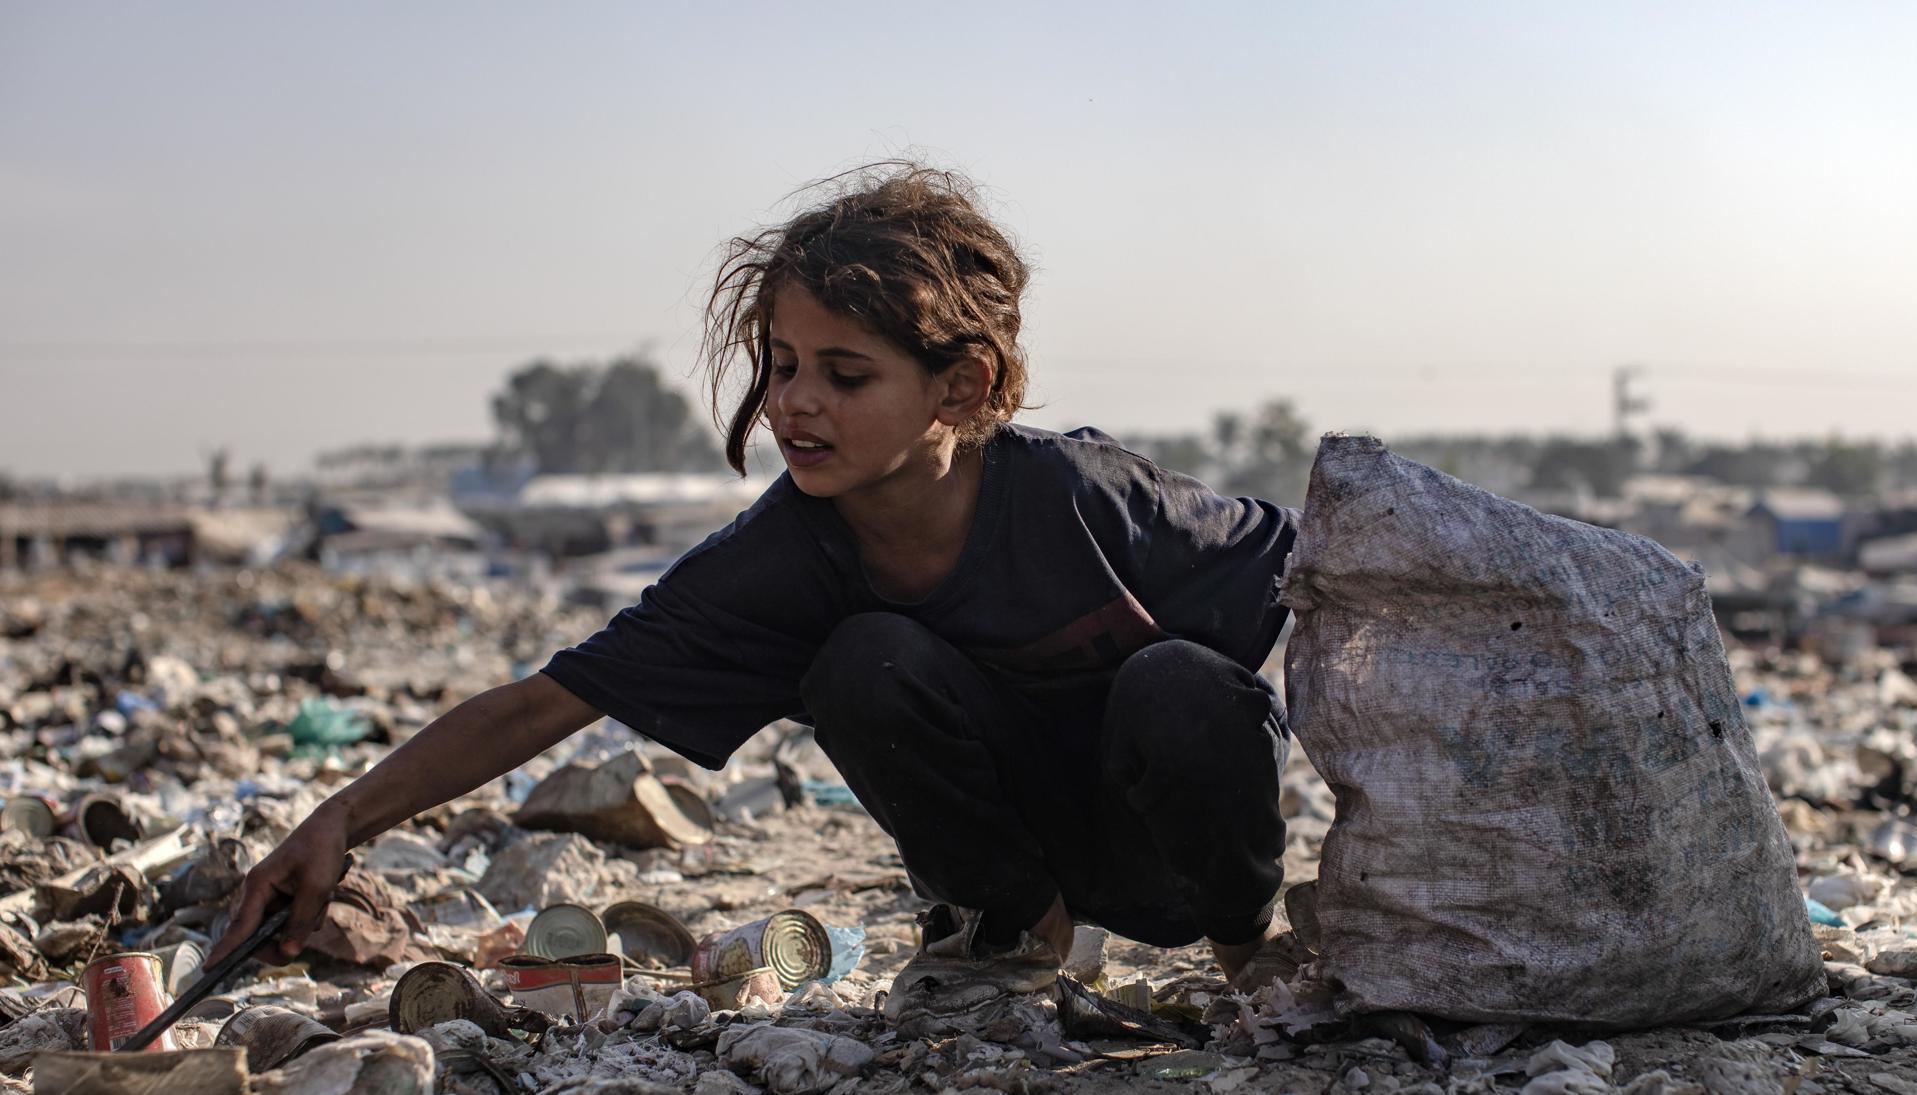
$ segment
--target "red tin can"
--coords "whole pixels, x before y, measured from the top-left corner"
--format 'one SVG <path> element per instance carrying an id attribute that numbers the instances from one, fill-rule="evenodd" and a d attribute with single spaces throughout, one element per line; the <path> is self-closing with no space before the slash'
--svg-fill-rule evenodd
<path id="1" fill-rule="evenodd" d="M 583 1022 L 603 1011 L 623 982 L 623 969 L 618 956 L 600 953 L 553 959 L 524 954 L 505 959 L 499 965 L 515 1003 L 549 1015 L 569 1016 L 576 1022 Z"/>
<path id="2" fill-rule="evenodd" d="M 162 962 L 157 955 L 145 952 L 129 952 L 99 958 L 84 969 L 81 983 L 87 1003 L 87 1044 L 91 1051 L 115 1051 L 162 1013 L 171 1001 L 163 989 Z M 147 1051 L 172 1051 L 179 1048 L 170 1029 L 146 1046 Z"/>

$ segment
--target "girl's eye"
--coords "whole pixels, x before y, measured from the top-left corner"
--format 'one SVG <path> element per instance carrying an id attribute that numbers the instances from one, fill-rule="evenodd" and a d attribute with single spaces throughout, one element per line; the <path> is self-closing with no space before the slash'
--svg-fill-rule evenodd
<path id="1" fill-rule="evenodd" d="M 832 378 L 835 385 L 845 388 L 855 388 L 864 384 L 868 378 L 863 375 L 852 375 L 833 373 Z"/>
<path id="2" fill-rule="evenodd" d="M 775 376 L 788 379 L 796 373 L 796 366 L 792 364 L 775 362 L 772 367 L 772 371 Z"/>

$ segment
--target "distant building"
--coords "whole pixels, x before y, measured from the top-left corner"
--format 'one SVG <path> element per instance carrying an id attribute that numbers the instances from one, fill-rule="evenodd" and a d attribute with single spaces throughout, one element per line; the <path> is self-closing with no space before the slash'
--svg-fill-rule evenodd
<path id="1" fill-rule="evenodd" d="M 346 491 L 385 492 L 407 491 L 425 495 L 445 494 L 451 489 L 455 479 L 485 465 L 493 446 L 477 442 L 454 442 L 411 447 L 391 444 L 364 444 L 321 453 L 314 460 L 314 483 L 330 494 Z"/>
<path id="2" fill-rule="evenodd" d="M 86 558 L 126 565 L 181 567 L 207 563 L 243 563 L 260 561 L 275 550 L 291 523 L 290 511 L 271 507 L 225 507 L 217 509 L 142 501 L 78 501 L 52 499 L 0 505 L 0 570 L 33 565 L 61 566 Z"/>
<path id="3" fill-rule="evenodd" d="M 1770 547 L 1778 554 L 1802 559 L 1837 560 L 1844 556 L 1848 548 L 1845 506 L 1841 499 L 1828 491 L 1809 489 L 1770 489 L 1762 492 L 1747 516 L 1769 532 Z"/>
<path id="4" fill-rule="evenodd" d="M 1917 575 L 1917 532 L 1884 537 L 1864 541 L 1859 545 L 1858 558 L 1859 567 L 1868 574 L 1875 576 Z"/>
<path id="5" fill-rule="evenodd" d="M 627 547 L 685 548 L 692 546 L 747 507 L 767 488 L 764 480 L 738 478 L 728 473 L 638 473 L 628 474 L 533 476 L 510 491 L 477 491 L 454 496 L 458 507 L 512 548 L 543 552 L 559 558 L 595 555 Z"/>
<path id="6" fill-rule="evenodd" d="M 442 499 L 419 504 L 337 504 L 320 507 L 314 517 L 314 553 L 328 569 L 342 572 L 416 574 L 434 573 L 472 575 L 485 567 L 480 551 L 489 538 L 484 529 Z"/>

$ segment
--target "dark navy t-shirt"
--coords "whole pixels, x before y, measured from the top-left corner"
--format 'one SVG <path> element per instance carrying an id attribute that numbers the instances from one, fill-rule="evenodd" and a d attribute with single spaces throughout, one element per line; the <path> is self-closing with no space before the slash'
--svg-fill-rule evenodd
<path id="1" fill-rule="evenodd" d="M 541 670 L 588 704 L 700 764 L 715 768 L 764 725 L 783 717 L 806 721 L 799 683 L 835 625 L 854 614 L 884 610 L 909 616 L 1021 690 L 1074 692 L 1109 681 L 1125 657 L 1150 643 L 1173 637 L 1199 642 L 1256 672 L 1275 643 L 1287 613 L 1277 602 L 1277 585 L 1295 534 L 1298 513 L 1257 499 L 1221 497 L 1193 478 L 1161 469 L 1091 428 L 1064 434 L 1009 424 L 987 441 L 975 520 L 954 571 L 922 602 L 896 603 L 874 593 L 861 567 L 855 538 L 829 501 L 805 495 L 784 475 L 751 507 L 685 555 L 601 632 L 556 656 Z"/>

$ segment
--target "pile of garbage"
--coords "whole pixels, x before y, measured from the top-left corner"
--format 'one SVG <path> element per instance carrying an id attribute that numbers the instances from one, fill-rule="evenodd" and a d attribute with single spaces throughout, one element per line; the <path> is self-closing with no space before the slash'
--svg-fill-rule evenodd
<path id="1" fill-rule="evenodd" d="M 1066 975 L 1050 997 L 982 997 L 960 1013 L 886 1017 L 890 981 L 915 951 L 925 902 L 913 895 L 893 845 L 857 806 L 802 726 L 769 727 L 720 774 L 700 770 L 606 721 L 520 769 L 361 848 L 319 931 L 294 962 L 255 957 L 191 1007 L 159 1052 L 104 1054 L 115 1040 L 99 970 L 117 956 L 170 999 L 194 988 L 241 878 L 323 798 L 464 696 L 536 669 L 548 652 L 592 633 L 600 618 L 522 590 L 352 578 L 296 568 L 198 573 L 107 570 L 0 579 L 0 1090 L 541 1093 L 684 1092 L 700 1095 L 927 1090 L 1071 1091 L 1116 1083 L 1200 1083 L 1214 1091 L 1528 1092 L 1917 1091 L 1917 756 L 1917 691 L 1908 657 L 1877 650 L 1845 665 L 1776 652 L 1731 651 L 1741 696 L 1788 830 L 1831 987 L 1808 1011 L 1619 1034 L 1438 1020 L 1403 1014 L 1340 1017 L 1314 971 L 1308 903 L 1289 901 L 1300 972 L 1250 995 L 1231 992 L 1202 945 L 1163 951 L 1082 929 Z M 1333 795 L 1297 754 L 1285 786 L 1288 886 L 1309 885 L 1334 813 Z"/>

